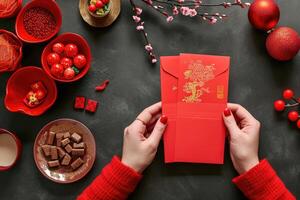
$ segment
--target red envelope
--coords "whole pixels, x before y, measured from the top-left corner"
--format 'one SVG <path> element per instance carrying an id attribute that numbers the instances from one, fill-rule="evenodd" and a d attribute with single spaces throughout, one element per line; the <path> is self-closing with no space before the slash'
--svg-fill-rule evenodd
<path id="1" fill-rule="evenodd" d="M 222 114 L 226 106 L 228 93 L 229 64 L 230 58 L 222 56 L 216 56 L 189 54 L 182 54 L 179 56 L 161 57 L 161 86 L 163 113 L 169 117 L 169 121 L 167 129 L 164 136 L 165 162 L 186 162 L 201 163 L 222 164 L 224 155 L 225 129 L 222 118 Z"/>

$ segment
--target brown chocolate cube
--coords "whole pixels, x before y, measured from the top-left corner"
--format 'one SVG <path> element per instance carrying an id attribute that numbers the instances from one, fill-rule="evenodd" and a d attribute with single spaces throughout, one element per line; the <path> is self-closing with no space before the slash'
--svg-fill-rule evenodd
<path id="1" fill-rule="evenodd" d="M 65 132 L 64 134 L 64 138 L 70 138 L 70 133 L 69 132 Z"/>
<path id="2" fill-rule="evenodd" d="M 61 147 L 57 147 L 58 153 L 60 159 L 64 157 L 66 153 Z"/>
<path id="3" fill-rule="evenodd" d="M 82 139 L 82 138 L 79 134 L 75 133 L 74 132 L 71 136 L 71 138 L 74 142 L 79 143 Z"/>
<path id="4" fill-rule="evenodd" d="M 80 149 L 85 149 L 85 143 L 83 142 L 79 143 L 73 143 L 73 148 Z"/>
<path id="5" fill-rule="evenodd" d="M 70 139 L 68 138 L 66 138 L 61 141 L 62 146 L 65 146 L 70 143 Z"/>
<path id="6" fill-rule="evenodd" d="M 42 148 L 43 152 L 46 157 L 50 156 L 51 150 L 50 152 L 50 147 L 52 146 L 48 145 L 42 145 Z"/>
<path id="7" fill-rule="evenodd" d="M 84 155 L 85 151 L 84 149 L 72 149 L 72 156 L 83 156 Z"/>
<path id="8" fill-rule="evenodd" d="M 56 135 L 56 146 L 60 147 L 61 146 L 61 142 L 63 139 L 64 134 L 63 133 L 59 133 L 57 134 Z"/>
<path id="9" fill-rule="evenodd" d="M 65 149 L 69 154 L 72 150 L 72 146 L 69 144 L 68 144 L 64 147 Z"/>
<path id="10" fill-rule="evenodd" d="M 66 153 L 61 163 L 61 165 L 65 165 L 66 166 L 70 164 L 72 158 L 71 157 L 68 153 Z"/>
<path id="11" fill-rule="evenodd" d="M 78 158 L 74 161 L 72 162 L 71 166 L 73 170 L 74 170 L 80 167 L 84 162 L 80 157 Z"/>
<path id="12" fill-rule="evenodd" d="M 48 145 L 52 145 L 54 141 L 55 135 L 56 135 L 55 132 L 50 131 L 48 134 L 47 143 Z"/>
<path id="13" fill-rule="evenodd" d="M 56 146 L 51 146 L 50 148 L 51 152 L 50 150 L 51 158 L 53 160 L 57 160 L 58 159 L 58 155 L 57 148 Z"/>
<path id="14" fill-rule="evenodd" d="M 48 166 L 48 167 L 53 168 L 51 167 L 56 167 L 60 165 L 58 160 L 53 160 L 55 161 L 49 161 L 47 162 Z"/>

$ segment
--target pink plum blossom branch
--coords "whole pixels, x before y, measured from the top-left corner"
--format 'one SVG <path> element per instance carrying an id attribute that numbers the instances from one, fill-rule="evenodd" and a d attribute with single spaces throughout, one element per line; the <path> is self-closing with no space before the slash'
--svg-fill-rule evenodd
<path id="1" fill-rule="evenodd" d="M 232 0 L 235 2 L 227 2 L 217 3 L 211 4 L 205 3 L 201 0 L 139 0 L 166 18 L 166 21 L 169 23 L 173 21 L 175 16 L 180 14 L 187 17 L 197 17 L 214 25 L 218 20 L 221 20 L 227 17 L 227 15 L 218 13 L 201 13 L 200 11 L 201 7 L 221 7 L 228 8 L 232 6 L 239 6 L 243 8 L 250 6 L 250 3 L 246 2 L 242 2 L 242 0 Z M 136 30 L 141 32 L 143 34 L 145 42 L 144 45 L 146 52 L 147 52 L 152 63 L 156 63 L 157 59 L 154 53 L 152 45 L 149 41 L 147 33 L 145 30 L 144 22 L 141 16 L 143 10 L 135 4 L 134 0 L 129 0 L 132 7 L 134 13 L 132 17 L 136 25 Z"/>

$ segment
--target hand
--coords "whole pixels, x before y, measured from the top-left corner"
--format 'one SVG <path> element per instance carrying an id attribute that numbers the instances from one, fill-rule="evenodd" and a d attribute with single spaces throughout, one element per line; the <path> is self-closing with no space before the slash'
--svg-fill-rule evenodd
<path id="1" fill-rule="evenodd" d="M 228 104 L 228 108 L 225 109 L 223 117 L 226 126 L 229 132 L 230 153 L 231 159 L 235 168 L 239 174 L 243 174 L 255 166 L 259 163 L 258 153 L 259 139 L 260 126 L 260 122 L 255 119 L 246 109 L 239 105 L 235 104 Z"/>
<path id="2" fill-rule="evenodd" d="M 150 165 L 154 158 L 160 141 L 166 127 L 167 122 L 168 118 L 165 116 L 161 116 L 161 103 L 159 102 L 147 108 L 139 115 L 135 121 L 124 130 L 124 139 L 123 148 L 122 163 L 130 167 L 141 174 L 144 171 L 146 167 Z"/>

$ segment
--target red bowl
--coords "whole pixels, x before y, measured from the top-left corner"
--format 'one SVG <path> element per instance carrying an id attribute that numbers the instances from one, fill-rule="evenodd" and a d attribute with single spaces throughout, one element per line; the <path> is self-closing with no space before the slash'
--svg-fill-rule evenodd
<path id="1" fill-rule="evenodd" d="M 22 50 L 23 46 L 22 40 L 21 42 L 20 39 L 13 33 L 3 29 L 0 29 L 0 34 L 3 33 L 7 34 L 8 35 L 12 38 L 13 38 L 16 43 L 21 47 L 18 49 L 19 57 L 16 59 L 15 64 L 14 66 L 10 66 L 4 67 L 5 68 L 0 67 L 0 72 L 10 71 L 14 71 L 16 68 L 20 66 L 22 59 L 23 54 Z"/>
<path id="2" fill-rule="evenodd" d="M 22 145 L 20 139 L 14 134 L 4 129 L 0 129 L 0 134 L 2 137 L 5 133 L 6 134 L 11 137 L 6 137 L 6 139 L 10 138 L 14 140 L 15 144 L 15 147 L 10 147 L 10 150 L 9 147 L 3 148 L 0 149 L 4 151 L 6 150 L 6 152 L 2 152 L 2 153 L 6 153 L 4 154 L 8 155 L 9 151 L 17 151 L 15 152 L 10 152 L 16 154 L 14 155 L 10 155 L 13 156 L 13 160 L 7 165 L 8 164 L 2 165 L 0 163 L 0 171 L 5 171 L 10 169 L 15 165 L 17 161 L 20 157 L 22 150 Z M 0 146 L 5 144 L 6 140 L 5 142 L 4 138 L 0 138 L 2 139 L 0 142 Z M 2 156 L 1 159 L 4 159 Z M 12 148 L 14 149 L 11 149 Z M 1 151 L 0 153 L 1 154 Z"/>
<path id="3" fill-rule="evenodd" d="M 10 18 L 15 16 L 20 10 L 22 6 L 22 0 L 18 0 L 17 3 L 16 7 L 12 9 L 9 13 L 5 13 L 7 14 L 0 17 L 1 18 Z"/>
<path id="4" fill-rule="evenodd" d="M 87 42 L 81 35 L 73 33 L 65 33 L 60 35 L 50 42 L 44 49 L 41 58 L 42 66 L 47 74 L 53 79 L 64 83 L 77 81 L 78 80 L 85 76 L 90 68 L 91 60 L 91 53 L 90 48 Z M 79 50 L 79 53 L 85 55 L 87 60 L 87 63 L 83 70 L 77 75 L 76 75 L 74 79 L 69 80 L 63 79 L 58 78 L 52 75 L 50 71 L 50 67 L 47 62 L 47 55 L 52 52 L 52 45 L 59 42 L 65 44 L 72 43 L 77 45 Z"/>
<path id="5" fill-rule="evenodd" d="M 37 116 L 41 115 L 53 105 L 56 100 L 57 96 L 57 88 L 55 82 L 50 78 L 46 74 L 41 68 L 29 66 L 30 67 L 25 67 L 21 68 L 15 72 L 13 74 L 9 79 L 7 83 L 6 90 L 5 103 L 4 101 L 5 106 L 9 111 L 14 112 L 18 112 L 26 114 L 30 116 Z M 48 92 L 45 100 L 38 107 L 30 108 L 24 104 L 23 100 L 26 95 L 30 89 L 31 84 L 38 81 L 42 81 L 44 84 Z"/>
<path id="6" fill-rule="evenodd" d="M 62 14 L 60 9 L 57 3 L 53 0 L 34 0 L 24 6 L 19 13 L 16 20 L 15 27 L 16 33 L 19 38 L 23 41 L 29 43 L 39 43 L 44 42 L 50 39 L 56 35 L 59 31 L 62 24 Z M 23 20 L 25 11 L 33 7 L 40 7 L 44 8 L 48 10 L 52 13 L 56 20 L 56 28 L 54 32 L 48 37 L 43 39 L 39 39 L 32 36 L 27 33 L 24 27 Z"/>

